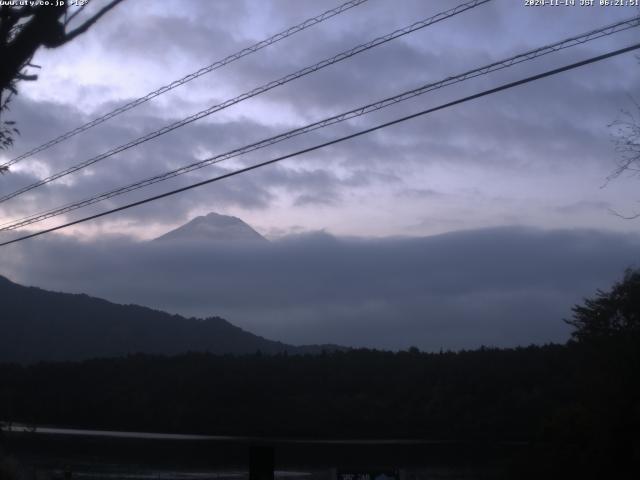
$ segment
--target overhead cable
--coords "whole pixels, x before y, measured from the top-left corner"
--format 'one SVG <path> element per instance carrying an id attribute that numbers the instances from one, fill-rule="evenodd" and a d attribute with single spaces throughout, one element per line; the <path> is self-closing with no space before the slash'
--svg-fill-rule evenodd
<path id="1" fill-rule="evenodd" d="M 209 158 L 117 188 L 83 200 L 74 202 L 0 225 L 0 231 L 12 230 L 39 222 L 54 217 L 124 194 L 167 180 L 171 178 L 257 150 L 312 131 L 367 114 L 432 91 L 534 59 L 564 49 L 635 27 L 640 26 L 640 16 L 612 24 L 532 50 L 435 82 L 427 84 L 391 97 L 309 124 Z"/>
<path id="2" fill-rule="evenodd" d="M 535 81 L 570 70 L 629 52 L 640 48 L 640 42 L 636 44 L 558 68 L 551 70 L 516 81 L 507 83 L 494 88 L 409 115 L 326 142 L 231 172 L 151 197 L 54 227 L 0 243 L 0 246 L 4 246 L 22 241 L 119 212 L 193 189 L 205 185 L 238 175 L 329 146 L 370 133 L 419 117 L 460 104 Z"/>
<path id="3" fill-rule="evenodd" d="M 235 61 L 300 32 L 364 3 L 369 0 L 351 0 L 339 6 L 302 22 L 226 57 L 159 88 L 141 97 L 131 101 L 111 111 L 57 137 L 4 163 L 0 167 L 8 167 L 47 149 L 74 136 L 153 99 L 165 93 L 204 75 L 210 73 Z"/>
<path id="4" fill-rule="evenodd" d="M 7 201 L 29 191 L 76 172 L 105 159 L 148 141 L 234 105 L 248 99 L 256 96 L 301 77 L 308 75 L 326 67 L 347 59 L 400 37 L 424 28 L 486 3 L 492 0 L 473 0 L 443 12 L 439 13 L 433 16 L 360 45 L 329 58 L 261 86 L 222 103 L 215 105 L 176 122 L 98 155 L 15 191 L 0 197 L 0 203 Z"/>

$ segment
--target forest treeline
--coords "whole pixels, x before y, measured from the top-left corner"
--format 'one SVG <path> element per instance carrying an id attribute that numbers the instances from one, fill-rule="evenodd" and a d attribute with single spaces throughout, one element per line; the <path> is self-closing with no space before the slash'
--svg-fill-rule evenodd
<path id="1" fill-rule="evenodd" d="M 580 352 L 562 345 L 508 350 L 483 349 L 469 352 L 430 354 L 414 351 L 398 353 L 364 350 L 305 356 L 277 355 L 219 356 L 195 353 L 173 357 L 135 355 L 124 358 L 91 360 L 80 363 L 43 363 L 30 366 L 0 365 L 0 414 L 4 419 L 24 423 L 66 425 L 79 427 L 147 431 L 242 435 L 358 437 L 414 437 L 438 439 L 453 439 L 463 437 L 486 437 L 509 440 L 529 439 L 542 425 L 544 417 L 556 407 L 569 406 L 579 399 L 574 378 L 582 373 Z"/>
<path id="2" fill-rule="evenodd" d="M 594 462 L 604 465 L 637 465 L 639 446 L 638 348 L 629 341 L 617 339 L 601 342 L 596 348 L 580 344 L 537 346 L 514 349 L 485 349 L 454 353 L 391 352 L 359 350 L 312 356 L 275 355 L 221 356 L 195 353 L 173 357 L 136 355 L 125 358 L 92 360 L 79 363 L 44 363 L 30 366 L 0 365 L 0 414 L 3 419 L 26 423 L 105 429 L 227 435 L 321 437 L 409 437 L 470 442 L 505 441 L 527 441 L 536 453 L 550 458 L 548 465 L 566 462 L 591 470 Z"/>

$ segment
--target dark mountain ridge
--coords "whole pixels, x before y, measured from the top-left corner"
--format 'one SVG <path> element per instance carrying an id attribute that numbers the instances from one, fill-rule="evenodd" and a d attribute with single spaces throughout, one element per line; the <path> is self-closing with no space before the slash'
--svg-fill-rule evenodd
<path id="1" fill-rule="evenodd" d="M 316 353 L 337 348 L 332 346 L 306 346 L 298 347 L 266 339 L 248 332 L 219 317 L 211 317 L 204 319 L 188 318 L 136 305 L 121 305 L 83 294 L 72 294 L 47 291 L 39 288 L 21 286 L 0 275 L 0 300 L 2 307 L 0 314 L 0 362 L 31 363 L 41 361 L 62 361 L 104 357 L 114 357 L 137 353 L 160 354 L 172 355 L 187 352 L 207 352 L 219 354 L 246 354 L 260 352 L 267 354 L 283 353 Z"/>

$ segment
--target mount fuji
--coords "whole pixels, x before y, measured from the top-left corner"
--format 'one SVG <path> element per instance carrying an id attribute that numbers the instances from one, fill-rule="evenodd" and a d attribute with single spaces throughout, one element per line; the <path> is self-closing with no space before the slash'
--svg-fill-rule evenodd
<path id="1" fill-rule="evenodd" d="M 239 218 L 232 216 L 228 216 L 215 213 L 210 213 L 205 216 L 198 216 L 184 225 L 165 234 L 155 239 L 156 242 L 209 242 L 232 243 L 264 243 L 269 241 Z"/>

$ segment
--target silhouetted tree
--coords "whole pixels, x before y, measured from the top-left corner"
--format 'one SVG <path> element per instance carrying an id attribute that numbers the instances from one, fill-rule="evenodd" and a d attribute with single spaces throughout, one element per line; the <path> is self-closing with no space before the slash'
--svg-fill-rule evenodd
<path id="1" fill-rule="evenodd" d="M 627 269 L 624 278 L 621 282 L 616 282 L 610 292 L 598 290 L 596 296 L 591 299 L 586 299 L 584 305 L 577 305 L 573 307 L 573 318 L 565 321 L 576 328 L 571 334 L 575 341 L 603 338 L 608 338 L 622 334 L 640 334 L 640 269 Z"/>
<path id="2" fill-rule="evenodd" d="M 621 112 L 621 116 L 608 126 L 613 129 L 613 138 L 615 145 L 615 149 L 618 156 L 616 169 L 608 176 L 607 181 L 611 181 L 626 173 L 630 173 L 636 175 L 640 175 L 640 103 L 634 98 L 630 96 L 630 109 L 625 109 Z M 640 217 L 640 213 L 635 213 L 631 215 L 627 216 L 615 212 L 618 216 L 628 219 L 635 219 Z M 637 56 L 638 61 L 640 62 L 640 56 Z"/>
<path id="3" fill-rule="evenodd" d="M 576 371 L 575 388 L 580 392 L 570 414 L 564 413 L 558 419 L 556 427 L 562 424 L 569 426 L 575 437 L 574 446 L 580 447 L 571 456 L 568 452 L 566 458 L 572 466 L 582 464 L 583 473 L 590 472 L 590 476 L 581 474 L 580 478 L 607 478 L 612 471 L 620 472 L 619 478 L 637 478 L 637 473 L 640 469 L 640 440 L 636 434 L 640 429 L 640 319 L 640 269 L 628 269 L 621 281 L 615 283 L 609 291 L 598 291 L 594 297 L 573 308 L 573 319 L 566 321 L 575 327 L 572 337 L 580 368 Z"/>
<path id="4" fill-rule="evenodd" d="M 0 61 L 2 65 L 0 72 L 0 116 L 6 111 L 13 96 L 17 94 L 17 82 L 22 81 L 34 81 L 38 76 L 27 71 L 29 67 L 39 68 L 29 62 L 39 47 L 55 48 L 62 46 L 85 32 L 104 15 L 123 0 L 112 0 L 74 29 L 69 29 L 70 22 L 87 6 L 86 2 L 69 15 L 69 2 L 58 2 L 59 5 L 46 4 L 30 5 L 20 5 L 20 1 L 13 5 L 0 5 Z M 19 133 L 13 122 L 0 119 L 0 149 L 5 149 L 13 145 L 13 135 Z"/>

